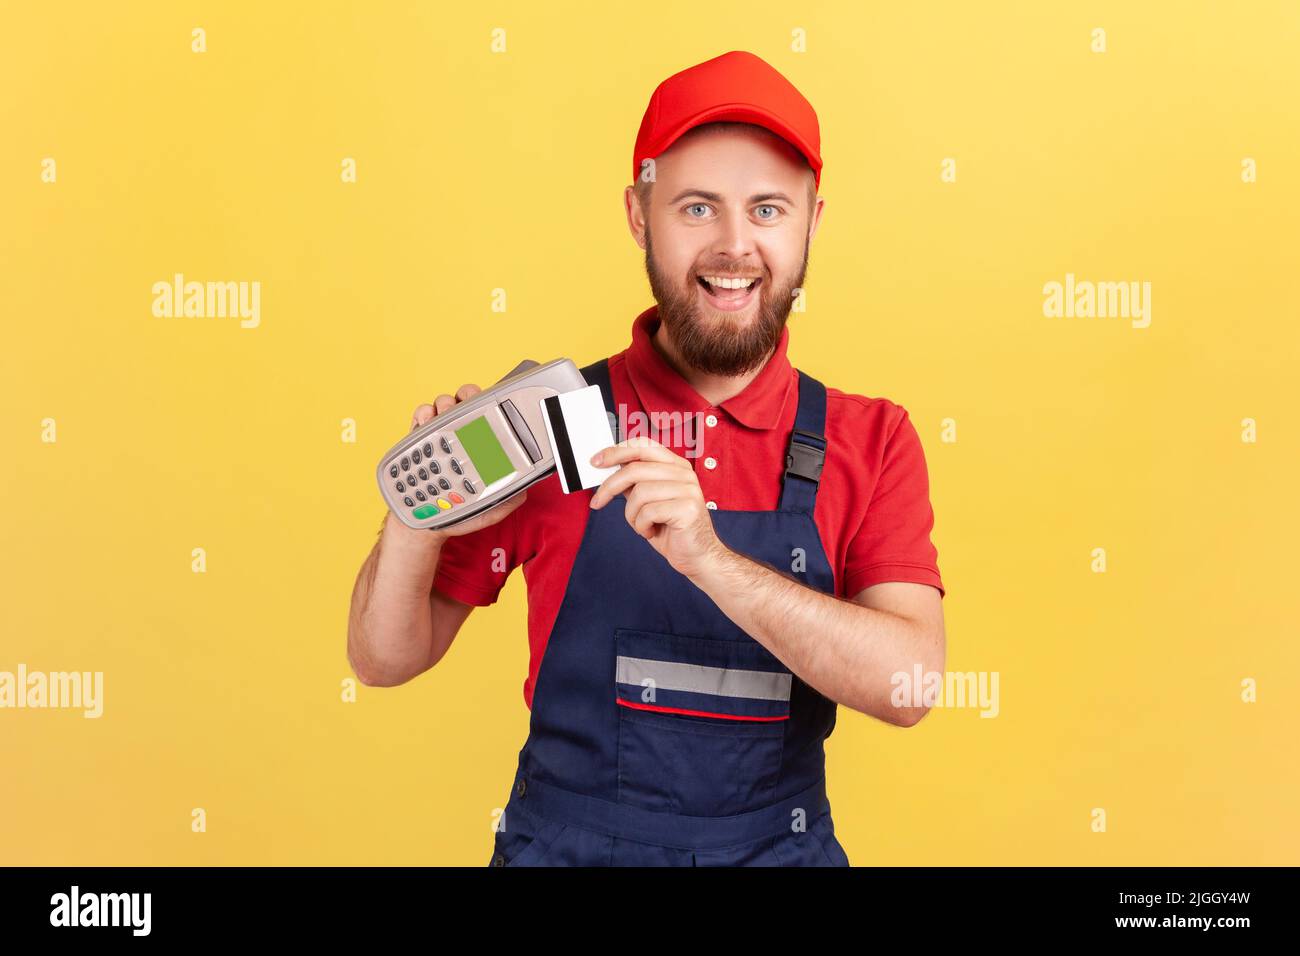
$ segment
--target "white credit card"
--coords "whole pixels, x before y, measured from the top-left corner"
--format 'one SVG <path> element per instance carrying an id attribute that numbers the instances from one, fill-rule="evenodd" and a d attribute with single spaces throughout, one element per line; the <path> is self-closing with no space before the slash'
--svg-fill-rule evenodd
<path id="1" fill-rule="evenodd" d="M 585 388 L 542 399 L 542 410 L 562 487 L 566 494 L 599 486 L 618 466 L 597 467 L 590 464 L 591 457 L 598 451 L 616 444 L 599 385 L 592 385 Z"/>

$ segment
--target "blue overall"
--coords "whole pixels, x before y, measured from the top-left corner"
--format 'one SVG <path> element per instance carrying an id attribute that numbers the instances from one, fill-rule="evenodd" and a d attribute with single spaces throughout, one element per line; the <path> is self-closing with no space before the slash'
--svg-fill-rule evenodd
<path id="1" fill-rule="evenodd" d="M 621 497 L 590 513 L 571 576 L 541 663 L 531 704 L 530 729 L 498 830 L 490 865 L 777 866 L 849 866 L 848 858 L 834 834 L 825 784 L 824 741 L 835 726 L 836 704 L 800 680 L 768 650 L 743 631 L 628 524 Z M 824 452 L 825 388 L 799 372 L 798 406 L 778 511 L 712 511 L 714 529 L 725 545 L 823 592 L 834 593 L 833 575 L 812 516 Z M 618 422 L 605 360 L 582 369 L 586 382 L 600 385 L 611 420 Z"/>

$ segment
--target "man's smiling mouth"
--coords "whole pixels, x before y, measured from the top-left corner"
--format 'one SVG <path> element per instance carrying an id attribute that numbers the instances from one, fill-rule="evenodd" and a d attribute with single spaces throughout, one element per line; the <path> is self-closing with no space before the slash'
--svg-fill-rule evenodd
<path id="1" fill-rule="evenodd" d="M 747 304 L 761 284 L 762 277 L 734 277 L 703 275 L 697 275 L 696 280 L 708 300 L 718 308 L 728 311 L 733 311 Z"/>

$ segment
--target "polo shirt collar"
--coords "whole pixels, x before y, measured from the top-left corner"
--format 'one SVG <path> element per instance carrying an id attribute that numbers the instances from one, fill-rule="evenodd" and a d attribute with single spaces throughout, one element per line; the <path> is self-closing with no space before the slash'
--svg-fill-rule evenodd
<path id="1" fill-rule="evenodd" d="M 660 354 L 651 340 L 659 325 L 657 306 L 652 306 L 634 319 L 631 345 L 627 351 L 626 364 L 629 376 L 643 407 L 648 411 L 679 410 L 688 414 L 701 413 L 712 407 Z M 783 329 L 775 350 L 759 373 L 742 391 L 718 405 L 743 426 L 755 429 L 772 429 L 778 425 L 795 380 L 787 354 L 789 331 L 788 326 Z"/>

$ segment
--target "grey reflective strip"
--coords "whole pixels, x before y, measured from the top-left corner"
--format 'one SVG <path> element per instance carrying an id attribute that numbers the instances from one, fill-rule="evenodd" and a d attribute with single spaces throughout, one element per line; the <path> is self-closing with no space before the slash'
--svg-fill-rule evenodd
<path id="1" fill-rule="evenodd" d="M 789 701 L 792 674 L 722 668 L 656 660 L 617 656 L 616 682 L 641 686 L 647 680 L 659 689 L 707 694 L 729 697 Z"/>

